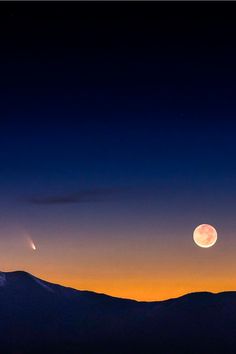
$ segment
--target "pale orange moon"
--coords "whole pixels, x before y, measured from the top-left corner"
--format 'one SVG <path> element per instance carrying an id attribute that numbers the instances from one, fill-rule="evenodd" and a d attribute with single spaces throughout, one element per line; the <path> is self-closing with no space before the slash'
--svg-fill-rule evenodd
<path id="1" fill-rule="evenodd" d="M 194 241 L 199 247 L 206 248 L 212 247 L 216 242 L 217 240 L 217 233 L 216 229 L 212 226 L 208 224 L 202 224 L 198 226 L 194 229 L 193 236 Z"/>

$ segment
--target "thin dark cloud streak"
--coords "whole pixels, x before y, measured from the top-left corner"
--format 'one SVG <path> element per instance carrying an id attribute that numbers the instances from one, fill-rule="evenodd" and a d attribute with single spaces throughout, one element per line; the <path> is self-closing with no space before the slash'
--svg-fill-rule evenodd
<path id="1" fill-rule="evenodd" d="M 33 196 L 27 199 L 27 202 L 34 205 L 49 205 L 72 204 L 87 203 L 102 202 L 117 201 L 121 199 L 129 197 L 132 193 L 132 190 L 128 188 L 103 188 L 99 189 L 83 190 L 77 192 L 61 194 L 54 194 L 43 196 Z"/>
<path id="2" fill-rule="evenodd" d="M 187 198 L 192 195 L 184 192 L 180 185 L 179 190 L 177 194 L 173 182 L 171 186 L 168 182 L 166 183 L 162 183 L 154 187 L 153 186 L 119 187 L 86 189 L 82 189 L 78 191 L 60 193 L 36 194 L 32 196 L 24 198 L 27 203 L 33 205 L 60 205 L 81 204 L 86 203 L 109 202 L 117 202 L 131 200 L 135 202 L 142 201 L 146 203 L 155 201 L 164 202 L 168 196 L 173 201 Z"/>

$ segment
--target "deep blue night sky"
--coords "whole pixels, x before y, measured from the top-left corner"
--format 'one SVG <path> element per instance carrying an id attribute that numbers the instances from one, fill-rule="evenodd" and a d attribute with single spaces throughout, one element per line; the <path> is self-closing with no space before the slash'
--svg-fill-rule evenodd
<path id="1" fill-rule="evenodd" d="M 209 283 L 209 291 L 232 288 L 233 281 L 227 271 L 236 267 L 232 254 L 236 246 L 234 233 L 235 225 L 236 170 L 235 115 L 236 74 L 235 65 L 236 60 L 234 3 L 214 3 L 214 13 L 211 3 L 107 3 L 33 4 L 9 4 L 1 4 L 1 114 L 0 137 L 1 246 L 4 250 L 2 264 L 5 269 L 23 268 L 53 280 L 79 287 L 85 287 L 118 295 L 149 299 L 180 294 L 187 291 L 203 289 Z M 195 226 L 205 222 L 213 223 L 219 231 L 219 243 L 209 255 L 203 254 L 192 245 L 192 231 Z M 20 249 L 25 232 L 41 246 L 41 253 L 35 257 Z M 204 272 L 208 257 L 211 257 L 210 273 Z M 144 291 L 141 284 L 147 278 Z M 140 273 L 140 264 L 145 265 Z"/>

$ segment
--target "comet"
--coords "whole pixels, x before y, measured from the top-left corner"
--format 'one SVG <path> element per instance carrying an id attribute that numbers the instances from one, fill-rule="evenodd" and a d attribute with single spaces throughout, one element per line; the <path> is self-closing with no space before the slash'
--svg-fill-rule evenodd
<path id="1" fill-rule="evenodd" d="M 37 249 L 36 246 L 34 242 L 30 236 L 27 236 L 27 242 L 30 248 L 34 251 L 38 250 Z"/>
<path id="2" fill-rule="evenodd" d="M 32 250 L 36 251 L 36 247 L 33 241 L 31 239 L 30 245 L 32 249 Z"/>

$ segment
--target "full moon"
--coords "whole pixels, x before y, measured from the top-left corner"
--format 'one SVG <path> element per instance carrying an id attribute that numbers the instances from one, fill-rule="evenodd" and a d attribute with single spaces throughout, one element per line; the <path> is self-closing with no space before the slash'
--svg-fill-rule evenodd
<path id="1" fill-rule="evenodd" d="M 193 234 L 193 238 L 195 243 L 200 247 L 204 248 L 208 248 L 212 246 L 216 243 L 217 239 L 217 233 L 216 229 L 212 226 L 208 224 L 202 224 L 198 226 L 197 226 L 194 231 Z"/>

